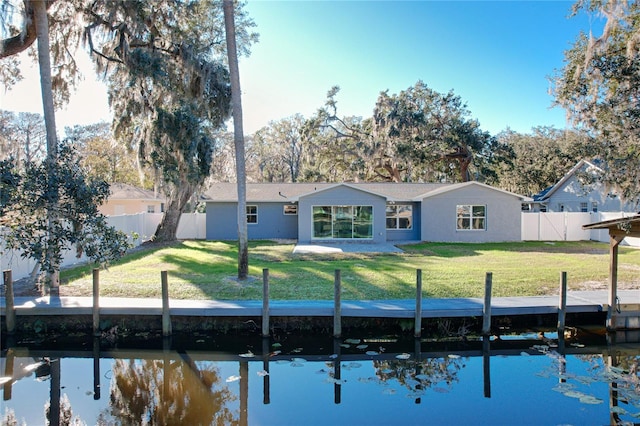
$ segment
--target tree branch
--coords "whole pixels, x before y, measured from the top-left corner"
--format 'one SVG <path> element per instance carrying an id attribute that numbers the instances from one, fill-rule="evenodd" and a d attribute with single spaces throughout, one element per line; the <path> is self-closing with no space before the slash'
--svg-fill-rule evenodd
<path id="1" fill-rule="evenodd" d="M 35 42 L 36 38 L 36 26 L 33 8 L 29 2 L 25 2 L 26 7 L 24 19 L 26 24 L 23 30 L 18 34 L 1 41 L 0 52 L 0 59 L 17 54 L 25 50 Z M 57 0 L 46 0 L 46 11 Z"/>

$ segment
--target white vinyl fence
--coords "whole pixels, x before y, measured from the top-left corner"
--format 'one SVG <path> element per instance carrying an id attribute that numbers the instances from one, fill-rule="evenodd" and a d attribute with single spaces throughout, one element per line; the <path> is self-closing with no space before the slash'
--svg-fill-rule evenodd
<path id="1" fill-rule="evenodd" d="M 521 237 L 523 241 L 575 241 L 588 240 L 604 242 L 609 242 L 608 230 L 583 230 L 582 226 L 588 224 L 635 215 L 633 213 L 617 212 L 601 212 L 593 213 L 571 212 L 546 212 L 542 213 L 530 212 L 522 212 Z M 640 239 L 627 237 L 622 243 L 631 246 L 640 247 Z"/>
<path id="2" fill-rule="evenodd" d="M 128 215 L 109 216 L 107 220 L 110 225 L 130 236 L 134 245 L 137 246 L 152 237 L 162 217 L 162 213 L 141 213 Z M 29 276 L 35 266 L 35 262 L 30 259 L 25 259 L 20 256 L 20 251 L 5 249 L 3 239 L 0 233 L 0 271 L 12 269 L 12 279 L 17 280 Z M 177 239 L 206 239 L 206 215 L 202 213 L 184 213 L 181 218 L 177 231 Z M 87 261 L 86 257 L 76 258 L 75 249 L 66 250 L 61 266 L 70 266 Z"/>

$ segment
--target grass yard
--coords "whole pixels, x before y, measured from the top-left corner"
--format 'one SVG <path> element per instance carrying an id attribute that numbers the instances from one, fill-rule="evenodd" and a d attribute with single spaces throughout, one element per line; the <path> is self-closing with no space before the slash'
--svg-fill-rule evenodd
<path id="1" fill-rule="evenodd" d="M 473 244 L 451 243 L 425 243 L 403 246 L 404 253 L 356 254 L 352 253 L 292 255 L 293 245 L 267 241 L 250 242 L 249 255 L 250 279 L 245 282 L 237 282 L 237 246 L 234 242 L 182 241 L 169 246 L 151 246 L 137 250 L 100 273 L 100 295 L 115 297 L 161 297 L 160 272 L 168 271 L 170 297 L 178 299 L 207 299 L 230 300 L 262 299 L 262 270 L 269 268 L 271 300 L 319 299 L 330 300 L 333 296 L 334 271 L 340 268 L 343 287 L 342 299 L 399 299 L 415 297 L 416 269 L 423 270 L 423 297 L 441 298 L 452 297 L 483 297 L 485 272 L 493 272 L 493 296 L 515 296 L 557 294 L 561 270 L 568 273 L 569 290 L 607 289 L 609 263 L 608 244 L 591 242 L 534 242 Z M 61 296 L 91 296 L 92 274 L 90 265 L 61 271 Z M 619 289 L 640 288 L 640 249 L 621 247 L 619 255 Z"/>

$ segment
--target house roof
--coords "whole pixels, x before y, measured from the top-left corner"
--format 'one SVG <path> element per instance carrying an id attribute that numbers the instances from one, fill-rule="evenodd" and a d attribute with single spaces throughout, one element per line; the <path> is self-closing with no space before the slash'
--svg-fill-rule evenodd
<path id="1" fill-rule="evenodd" d="M 110 196 L 107 198 L 110 200 L 161 200 L 161 197 L 157 196 L 153 191 L 147 190 L 127 184 L 119 183 L 114 183 L 110 185 Z"/>
<path id="2" fill-rule="evenodd" d="M 441 194 L 460 189 L 461 188 L 469 186 L 479 186 L 505 194 L 519 198 L 521 201 L 528 202 L 533 200 L 528 197 L 517 194 L 504 190 L 490 186 L 480 182 L 473 181 L 466 182 L 448 185 L 448 186 L 435 189 L 428 192 L 415 197 L 415 201 Z"/>
<path id="3" fill-rule="evenodd" d="M 594 170 L 599 173 L 604 171 L 601 168 L 589 161 L 582 159 L 567 172 L 557 183 L 550 187 L 545 189 L 537 194 L 533 195 L 533 200 L 537 202 L 544 202 L 550 197 L 558 190 L 563 187 L 566 182 L 580 170 L 584 168 Z"/>
<path id="4" fill-rule="evenodd" d="M 384 197 L 391 201 L 400 202 L 407 202 L 416 201 L 436 193 L 442 193 L 450 190 L 454 190 L 472 184 L 481 185 L 488 188 L 518 197 L 526 201 L 530 200 L 526 197 L 505 191 L 477 182 L 468 182 L 459 184 L 441 183 L 372 183 L 246 183 L 246 202 L 296 202 L 300 197 L 344 185 L 353 188 Z M 204 194 L 204 201 L 227 202 L 237 202 L 237 183 L 213 183 Z"/>
<path id="5" fill-rule="evenodd" d="M 308 195 L 315 194 L 332 189 L 338 187 L 342 186 L 346 187 L 353 188 L 359 191 L 363 191 L 373 195 L 375 195 L 386 199 L 389 198 L 387 194 L 382 194 L 365 187 L 361 185 L 357 185 L 350 183 L 335 183 L 335 184 L 322 188 L 317 188 L 313 191 L 307 192 L 309 193 L 302 194 L 292 199 L 292 201 L 299 201 L 300 198 Z"/>

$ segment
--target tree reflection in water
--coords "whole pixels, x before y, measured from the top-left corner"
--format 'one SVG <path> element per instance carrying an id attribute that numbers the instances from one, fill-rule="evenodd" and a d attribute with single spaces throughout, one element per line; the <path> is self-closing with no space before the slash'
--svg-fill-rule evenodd
<path id="1" fill-rule="evenodd" d="M 380 381 L 385 382 L 395 379 L 401 385 L 411 390 L 416 391 L 424 390 L 428 388 L 433 388 L 439 384 L 445 384 L 449 387 L 458 380 L 457 374 L 461 368 L 465 367 L 463 360 L 459 358 L 429 358 L 421 360 L 374 360 L 374 366 L 376 369 L 376 375 Z M 440 391 L 439 387 L 436 391 Z"/>
<path id="2" fill-rule="evenodd" d="M 228 406 L 230 402 L 237 400 L 237 396 L 226 387 L 217 368 L 210 364 L 197 366 L 193 361 L 172 360 L 119 360 L 114 361 L 110 393 L 110 408 L 101 414 L 102 424 L 110 424 L 112 420 L 121 425 L 158 425 L 181 424 L 234 425 L 239 424 L 238 413 L 234 413 Z"/>

